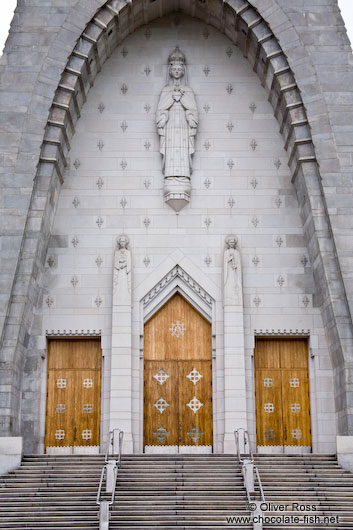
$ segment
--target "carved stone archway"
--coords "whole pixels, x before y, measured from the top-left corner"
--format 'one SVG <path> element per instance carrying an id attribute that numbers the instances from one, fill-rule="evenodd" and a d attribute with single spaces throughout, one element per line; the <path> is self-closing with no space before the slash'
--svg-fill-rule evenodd
<path id="1" fill-rule="evenodd" d="M 1 339 L 2 348 L 11 366 L 13 384 L 8 401 L 8 414 L 3 422 L 3 433 L 12 435 L 20 433 L 20 422 L 18 416 L 22 367 L 32 332 L 33 310 L 41 304 L 41 280 L 56 204 L 69 162 L 70 141 L 75 132 L 75 126 L 90 89 L 103 64 L 115 48 L 127 35 L 156 18 L 176 9 L 205 21 L 205 36 L 210 25 L 223 32 L 244 52 L 268 94 L 285 141 L 293 180 L 296 188 L 315 278 L 321 292 L 324 324 L 326 328 L 337 377 L 336 393 L 341 396 L 349 376 L 349 369 L 344 362 L 349 361 L 352 333 L 352 321 L 334 239 L 307 115 L 296 80 L 283 50 L 268 24 L 248 0 L 200 0 L 184 1 L 110 0 L 99 8 L 82 33 L 69 57 L 56 90 L 46 126 L 28 213 Z M 353 428 L 349 420 L 345 393 L 338 410 L 340 414 L 339 432 L 348 433 Z M 335 282 L 330 282 L 328 271 L 335 276 Z M 344 301 L 339 304 L 335 302 L 339 299 Z"/>

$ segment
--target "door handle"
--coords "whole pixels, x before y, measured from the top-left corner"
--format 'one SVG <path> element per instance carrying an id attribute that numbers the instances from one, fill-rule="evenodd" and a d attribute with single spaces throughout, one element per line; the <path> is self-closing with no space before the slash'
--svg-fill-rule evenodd
<path id="1" fill-rule="evenodd" d="M 284 440 L 287 440 L 287 430 L 285 425 L 284 428 Z"/>
<path id="2" fill-rule="evenodd" d="M 74 435 L 73 440 L 76 441 L 77 433 L 77 428 L 75 425 L 74 430 Z"/>
<path id="3" fill-rule="evenodd" d="M 179 434 L 178 441 L 181 442 L 182 440 L 182 426 L 180 422 L 179 425 Z"/>

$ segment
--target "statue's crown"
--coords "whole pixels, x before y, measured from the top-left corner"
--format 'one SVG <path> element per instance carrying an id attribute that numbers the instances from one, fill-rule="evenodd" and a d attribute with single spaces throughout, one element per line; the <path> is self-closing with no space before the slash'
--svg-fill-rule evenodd
<path id="1" fill-rule="evenodd" d="M 174 51 L 170 54 L 169 59 L 169 63 L 170 65 L 179 64 L 185 64 L 185 57 L 181 51 L 180 50 L 178 46 L 177 46 Z"/>

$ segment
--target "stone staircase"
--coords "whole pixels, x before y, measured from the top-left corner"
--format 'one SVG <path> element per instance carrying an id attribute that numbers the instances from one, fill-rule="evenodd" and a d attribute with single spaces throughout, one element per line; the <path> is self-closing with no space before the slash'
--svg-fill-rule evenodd
<path id="1" fill-rule="evenodd" d="M 235 455 L 124 455 L 118 479 L 115 502 L 111 514 L 110 529 L 142 529 L 147 528 L 170 529 L 241 528 L 253 528 L 249 523 L 228 523 L 226 517 L 250 515 L 240 468 Z M 103 456 L 24 456 L 20 469 L 0 478 L 0 529 L 98 529 L 98 508 L 96 500 L 100 474 L 104 461 Z M 256 461 L 259 467 L 267 501 L 275 504 L 290 505 L 294 502 L 318 506 L 315 515 L 339 516 L 339 524 L 286 524 L 281 528 L 353 529 L 353 475 L 341 469 L 333 455 L 312 455 L 256 455 Z M 279 524 L 266 524 L 264 528 L 277 529 Z"/>

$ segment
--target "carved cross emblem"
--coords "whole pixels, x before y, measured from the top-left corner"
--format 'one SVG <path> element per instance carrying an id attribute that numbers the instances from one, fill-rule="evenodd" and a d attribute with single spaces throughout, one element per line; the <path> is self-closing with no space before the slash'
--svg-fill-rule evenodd
<path id="1" fill-rule="evenodd" d="M 302 431 L 300 429 L 296 428 L 291 431 L 292 438 L 297 439 L 301 439 L 302 437 Z"/>
<path id="2" fill-rule="evenodd" d="M 273 413 L 275 408 L 273 403 L 265 403 L 264 408 L 265 412 L 268 413 Z"/>
<path id="3" fill-rule="evenodd" d="M 154 407 L 160 412 L 161 415 L 166 409 L 166 408 L 170 406 L 165 399 L 161 397 L 161 398 L 154 403 Z"/>
<path id="4" fill-rule="evenodd" d="M 187 405 L 194 413 L 195 415 L 197 412 L 203 405 L 196 396 L 194 396 Z"/>
<path id="5" fill-rule="evenodd" d="M 185 335 L 186 329 L 184 323 L 182 323 L 178 321 L 174 322 L 176 323 L 172 323 L 169 331 L 171 332 L 171 335 L 176 337 L 177 339 Z"/>
<path id="6" fill-rule="evenodd" d="M 169 434 L 169 433 L 165 428 L 161 426 L 154 432 L 153 431 L 153 436 L 154 436 L 161 442 L 165 441 Z"/>
<path id="7" fill-rule="evenodd" d="M 55 438 L 58 440 L 63 440 L 65 437 L 65 430 L 61 429 L 57 429 L 55 432 Z"/>
<path id="8" fill-rule="evenodd" d="M 82 430 L 81 436 L 83 440 L 88 440 L 92 439 L 92 430 L 88 429 L 83 429 L 85 430 Z"/>
<path id="9" fill-rule="evenodd" d="M 67 380 L 63 378 L 59 378 L 58 380 L 57 378 L 56 384 L 57 388 L 62 389 L 66 388 L 67 384 Z"/>
<path id="10" fill-rule="evenodd" d="M 301 405 L 298 403 L 291 403 L 291 412 L 294 413 L 299 413 L 301 409 Z"/>
<path id="11" fill-rule="evenodd" d="M 157 374 L 153 375 L 153 378 L 155 378 L 161 386 L 162 385 L 165 383 L 165 382 L 170 376 L 162 369 L 158 371 Z"/>
<path id="12" fill-rule="evenodd" d="M 194 443 L 197 443 L 203 435 L 204 434 L 200 429 L 195 426 L 186 434 L 192 439 Z"/>
<path id="13" fill-rule="evenodd" d="M 92 388 L 93 386 L 93 380 L 90 378 L 84 378 L 83 381 L 83 387 L 86 388 Z"/>
<path id="14" fill-rule="evenodd" d="M 264 382 L 264 387 L 269 388 L 273 387 L 273 379 L 271 378 L 264 378 L 263 384 Z"/>
<path id="15" fill-rule="evenodd" d="M 290 379 L 290 387 L 294 388 L 298 388 L 300 386 L 300 382 L 299 378 L 295 377 L 294 377 Z"/>
<path id="16" fill-rule="evenodd" d="M 199 380 L 203 377 L 194 367 L 193 370 L 186 376 L 195 386 Z"/>

